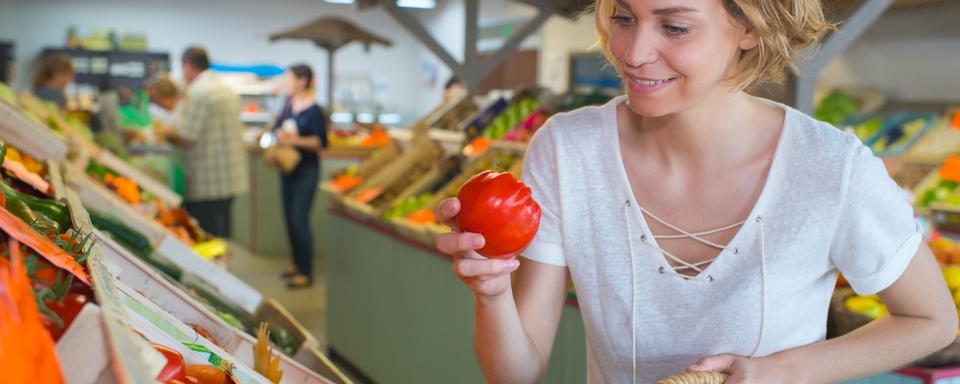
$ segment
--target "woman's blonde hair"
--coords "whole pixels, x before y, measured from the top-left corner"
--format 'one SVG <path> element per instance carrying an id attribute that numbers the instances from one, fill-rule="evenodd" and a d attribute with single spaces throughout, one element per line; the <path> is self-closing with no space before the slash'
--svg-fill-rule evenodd
<path id="1" fill-rule="evenodd" d="M 758 45 L 754 48 L 741 53 L 736 72 L 727 80 L 740 90 L 747 89 L 763 81 L 781 83 L 785 78 L 785 70 L 789 68 L 796 72 L 800 52 L 817 43 L 826 31 L 835 29 L 835 24 L 826 21 L 820 0 L 722 0 L 727 11 L 734 20 L 755 33 L 758 39 Z M 610 51 L 608 46 L 611 18 L 615 11 L 616 0 L 597 0 L 595 6 L 595 20 L 599 38 L 598 43 L 609 61 L 615 64 L 615 58 Z"/>
<path id="2" fill-rule="evenodd" d="M 180 90 L 176 83 L 166 74 L 162 74 L 157 76 L 146 85 L 147 91 L 152 99 L 169 98 L 177 98 L 180 94 Z"/>

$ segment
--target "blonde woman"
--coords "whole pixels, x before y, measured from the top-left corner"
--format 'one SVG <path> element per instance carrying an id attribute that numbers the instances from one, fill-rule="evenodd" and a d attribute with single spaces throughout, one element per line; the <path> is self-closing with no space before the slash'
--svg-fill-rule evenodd
<path id="1" fill-rule="evenodd" d="M 477 234 L 453 233 L 438 238 L 438 249 L 455 256 L 454 272 L 476 293 L 475 352 L 488 381 L 498 383 L 537 382 L 549 360 L 569 276 L 575 283 L 588 342 L 589 383 L 646 383 L 687 370 L 730 373 L 727 383 L 829 383 L 887 371 L 942 348 L 957 336 L 957 314 L 935 260 L 923 242 L 911 208 L 878 159 L 854 137 L 784 105 L 752 96 L 746 91 L 760 81 L 779 81 L 803 49 L 814 45 L 828 28 L 819 0 L 597 0 L 596 22 L 602 48 L 625 82 L 625 94 L 600 107 L 589 107 L 553 117 L 531 142 L 522 173 L 544 213 L 538 234 L 518 260 L 486 260 L 474 253 L 486 240 Z M 827 310 L 838 272 L 843 272 L 858 293 L 878 293 L 892 314 L 844 337 L 824 342 Z M 459 212 L 459 201 L 449 200 L 438 208 L 438 218 L 450 220 Z"/>

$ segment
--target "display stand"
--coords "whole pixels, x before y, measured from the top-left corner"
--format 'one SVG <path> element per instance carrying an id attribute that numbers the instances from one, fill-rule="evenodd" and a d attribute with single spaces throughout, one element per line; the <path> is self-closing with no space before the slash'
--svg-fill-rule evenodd
<path id="1" fill-rule="evenodd" d="M 102 312 L 99 306 L 94 304 L 86 304 L 57 343 L 56 350 L 59 359 L 61 371 L 67 382 L 73 384 L 90 384 L 116 380 L 102 380 L 102 376 L 112 376 L 111 367 L 110 352 L 107 347 L 108 342 L 104 334 Z"/>
<path id="2" fill-rule="evenodd" d="M 120 271 L 118 279 L 149 301 L 185 324 L 195 324 L 201 326 L 219 343 L 223 350 L 249 365 L 252 361 L 252 349 L 256 342 L 255 338 L 225 322 L 208 308 L 191 297 L 179 287 L 101 232 L 96 231 L 97 240 L 103 247 L 105 254 L 112 263 L 116 264 Z M 322 355 L 320 364 L 308 364 L 304 365 L 298 362 L 313 363 L 307 354 L 302 359 L 281 355 L 280 369 L 285 372 L 284 378 L 293 382 L 316 382 L 322 378 L 319 374 L 337 379 L 342 382 L 336 374 L 339 370 L 334 366 Z M 271 324 L 296 328 L 299 324 L 280 321 L 281 316 L 257 315 L 254 321 L 266 321 Z M 300 346 L 300 352 L 316 348 L 316 341 L 311 337 Z M 286 311 L 281 309 L 263 310 L 263 304 L 257 313 Z M 295 380 L 297 376 L 308 381 Z M 271 302 L 267 299 L 264 304 Z"/>
<path id="3" fill-rule="evenodd" d="M 66 142 L 49 129 L 29 118 L 15 107 L 0 100 L 0 135 L 5 141 L 39 161 L 52 160 L 60 161 L 66 157 L 68 148 Z"/>
<path id="4" fill-rule="evenodd" d="M 118 382 L 137 383 L 149 383 L 154 374 L 160 370 L 165 360 L 141 338 L 134 334 L 128 326 L 125 312 L 113 284 L 113 276 L 107 271 L 106 262 L 97 244 L 94 244 L 87 262 L 87 267 L 95 288 L 94 292 L 101 309 L 104 333 L 107 337 L 114 375 Z M 86 211 L 81 204 L 79 199 L 73 191 L 67 190 L 64 195 L 76 229 L 82 233 L 89 233 L 93 228 Z"/>
<path id="5" fill-rule="evenodd" d="M 385 226 L 355 219 L 340 211 L 330 211 L 328 228 L 324 241 L 328 267 L 325 273 L 328 286 L 328 339 L 330 351 L 376 382 L 425 383 L 485 383 L 474 356 L 472 341 L 474 310 L 470 292 L 450 271 L 452 260 L 432 247 L 406 237 Z M 583 383 L 586 379 L 586 342 L 579 310 L 573 302 L 564 306 L 551 358 L 543 378 L 544 383 Z"/>
<path id="6" fill-rule="evenodd" d="M 107 189 L 101 186 L 72 166 L 66 166 L 64 176 L 66 183 L 78 190 L 82 201 L 90 208 L 103 212 L 108 212 L 116 216 L 127 225 L 145 236 L 154 247 L 153 255 L 171 263 L 183 270 L 185 279 L 192 279 L 208 291 L 214 293 L 232 303 L 251 315 L 258 307 L 263 298 L 262 294 L 214 262 L 201 257 L 177 238 L 167 232 L 162 226 L 137 212 Z"/>
<path id="7" fill-rule="evenodd" d="M 152 177 L 147 175 L 112 153 L 99 147 L 96 152 L 92 154 L 95 160 L 114 171 L 121 176 L 132 179 L 138 183 L 139 187 L 153 195 L 165 203 L 168 207 L 179 207 L 184 198 L 169 188 Z"/>

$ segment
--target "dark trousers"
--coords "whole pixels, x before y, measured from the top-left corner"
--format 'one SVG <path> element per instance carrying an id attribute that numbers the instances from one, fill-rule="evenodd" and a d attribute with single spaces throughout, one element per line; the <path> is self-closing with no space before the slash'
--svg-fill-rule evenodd
<path id="1" fill-rule="evenodd" d="M 188 201 L 184 203 L 184 207 L 190 215 L 196 218 L 201 228 L 213 236 L 226 239 L 230 237 L 231 209 L 232 207 L 233 197 L 223 199 L 198 201 Z"/>
<path id="2" fill-rule="evenodd" d="M 299 273 L 308 277 L 313 278 L 313 239 L 310 224 L 310 213 L 318 186 L 320 175 L 320 166 L 318 162 L 304 161 L 288 174 L 281 175 L 281 195 L 286 225 L 291 246 L 294 264 Z"/>

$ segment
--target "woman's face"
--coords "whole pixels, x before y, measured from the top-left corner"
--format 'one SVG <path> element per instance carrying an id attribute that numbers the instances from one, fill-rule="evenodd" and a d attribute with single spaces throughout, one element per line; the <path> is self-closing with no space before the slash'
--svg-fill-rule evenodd
<path id="1" fill-rule="evenodd" d="M 60 89 L 65 89 L 69 84 L 73 82 L 75 77 L 74 72 L 71 71 L 67 72 L 59 72 L 54 74 L 49 80 L 48 84 L 51 88 Z"/>
<path id="2" fill-rule="evenodd" d="M 615 59 L 617 69 L 623 78 L 631 109 L 639 115 L 653 117 L 663 116 L 688 109 L 718 90 L 728 91 L 733 88 L 721 83 L 735 70 L 741 51 L 754 48 L 757 43 L 756 38 L 732 18 L 723 5 L 724 0 L 616 0 L 616 10 L 611 19 L 608 47 Z"/>
<path id="3" fill-rule="evenodd" d="M 304 92 L 306 89 L 307 82 L 306 79 L 298 78 L 292 71 L 288 70 L 285 73 L 285 86 L 288 94 L 296 94 Z"/>

